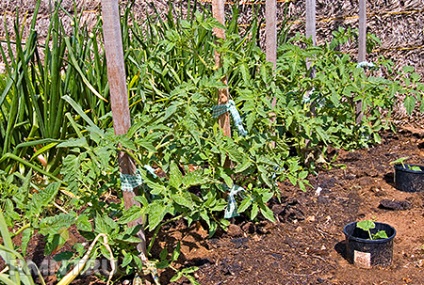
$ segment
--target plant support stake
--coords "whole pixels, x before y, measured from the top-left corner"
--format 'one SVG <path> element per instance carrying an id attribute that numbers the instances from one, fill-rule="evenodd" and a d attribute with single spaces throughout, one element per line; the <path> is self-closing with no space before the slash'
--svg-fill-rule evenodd
<path id="1" fill-rule="evenodd" d="M 276 8 L 277 10 L 276 4 L 276 0 L 266 0 L 266 29 L 266 57 L 267 61 L 272 63 L 274 69 L 276 68 L 277 52 L 277 29 Z"/>
<path id="2" fill-rule="evenodd" d="M 316 0 L 306 0 L 306 38 L 311 38 L 312 42 L 312 43 L 315 47 L 316 43 Z M 308 58 L 306 64 L 308 69 L 310 69 L 311 65 L 311 63 L 309 59 Z M 313 78 L 315 77 L 314 70 L 311 70 L 310 76 Z"/>
<path id="3" fill-rule="evenodd" d="M 212 0 L 212 9 L 213 17 L 217 19 L 217 21 L 223 25 L 225 25 L 225 0 Z M 231 136 L 230 117 L 228 113 L 225 113 L 219 117 L 218 120 L 220 128 L 223 130 L 224 135 L 229 137 Z M 218 105 L 225 104 L 229 101 L 229 95 L 228 88 L 222 88 L 218 90 Z M 214 28 L 214 33 L 216 37 L 220 40 L 225 40 L 225 33 L 224 29 L 220 28 Z M 215 51 L 215 65 L 218 70 L 222 65 L 221 56 L 219 52 Z M 227 78 L 223 76 L 222 81 L 227 86 Z"/>
<path id="4" fill-rule="evenodd" d="M 118 0 L 102 0 L 102 6 L 103 28 L 105 49 L 107 65 L 108 80 L 110 88 L 111 105 L 115 135 L 121 135 L 126 134 L 131 125 L 129 106 L 126 83 L 124 60 L 120 22 L 119 5 Z M 121 174 L 126 175 L 136 175 L 136 167 L 134 161 L 125 153 L 121 151 L 118 154 L 118 161 Z M 141 228 L 137 234 L 141 241 L 137 246 L 141 258 L 144 264 L 148 263 L 147 258 L 146 241 L 143 228 L 144 220 L 141 218 L 127 224 L 130 226 L 141 225 Z M 124 204 L 127 209 L 134 205 L 141 206 L 134 198 L 136 193 L 133 191 L 123 191 Z"/>
<path id="5" fill-rule="evenodd" d="M 359 63 L 367 61 L 366 60 L 366 25 L 367 27 L 366 18 L 366 0 L 359 0 L 359 27 L 358 50 L 358 61 Z M 360 99 L 356 104 L 356 123 L 357 125 L 361 124 L 363 115 L 362 106 L 362 102 Z"/>
<path id="6" fill-rule="evenodd" d="M 273 73 L 276 69 L 277 53 L 277 0 L 266 0 L 265 6 L 266 20 L 266 60 L 272 64 L 273 68 Z M 277 99 L 274 95 L 271 100 L 272 109 L 276 107 Z M 272 124 L 276 121 L 275 113 L 272 113 L 270 120 Z M 271 147 L 275 149 L 275 141 L 271 142 Z"/>

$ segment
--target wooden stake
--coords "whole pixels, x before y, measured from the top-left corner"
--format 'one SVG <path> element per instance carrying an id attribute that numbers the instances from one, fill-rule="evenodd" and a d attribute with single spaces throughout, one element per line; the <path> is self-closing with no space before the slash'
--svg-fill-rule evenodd
<path id="1" fill-rule="evenodd" d="M 276 70 L 277 52 L 277 0 L 266 0 L 265 6 L 266 24 L 266 61 L 273 63 L 273 69 Z M 275 108 L 277 101 L 276 97 L 274 96 L 271 102 L 272 108 Z M 272 113 L 270 119 L 273 124 L 276 120 L 275 113 Z M 275 148 L 275 140 L 270 145 L 271 148 Z"/>
<path id="2" fill-rule="evenodd" d="M 366 30 L 367 26 L 366 19 L 366 0 L 359 0 L 359 28 L 358 51 L 358 62 L 362 62 L 366 61 Z M 357 101 L 356 106 L 356 122 L 357 124 L 361 124 L 363 116 L 362 107 L 362 101 Z"/>
<path id="3" fill-rule="evenodd" d="M 306 0 L 306 36 L 307 38 L 311 38 L 312 40 L 313 45 L 316 45 L 316 0 Z M 311 78 L 315 78 L 315 71 L 313 70 L 312 69 L 310 74 Z M 306 64 L 308 69 L 310 69 L 311 64 L 308 58 Z"/>
<path id="4" fill-rule="evenodd" d="M 115 134 L 119 135 L 126 134 L 131 125 L 130 115 L 127 91 L 122 41 L 118 0 L 102 0 L 102 6 L 103 28 L 105 49 L 107 64 L 107 69 L 110 92 L 113 123 Z M 136 172 L 136 166 L 133 160 L 123 151 L 118 154 L 118 160 L 120 172 L 124 174 L 134 175 Z M 142 241 L 137 247 L 144 262 L 147 260 L 146 240 L 143 228 L 144 222 L 142 218 L 128 224 L 129 226 L 140 225 L 142 226 L 137 235 Z M 123 196 L 125 208 L 127 209 L 134 205 L 141 206 L 134 198 L 136 194 L 131 191 L 123 191 Z"/>
<path id="5" fill-rule="evenodd" d="M 313 45 L 316 45 L 316 0 L 306 0 L 306 37 L 308 38 L 312 38 Z"/>
<path id="6" fill-rule="evenodd" d="M 217 19 L 222 25 L 225 25 L 225 0 L 212 0 L 212 9 L 213 17 Z M 219 117 L 218 120 L 219 125 L 223 132 L 225 136 L 231 137 L 230 117 L 228 112 Z M 228 88 L 223 88 L 218 90 L 218 105 L 225 104 L 229 101 L 229 93 Z M 215 36 L 219 39 L 225 39 L 225 31 L 220 28 L 214 28 L 214 32 Z M 222 66 L 221 55 L 215 50 L 215 64 L 218 69 Z M 227 78 L 225 76 L 221 81 L 227 86 Z"/>
<path id="7" fill-rule="evenodd" d="M 277 29 L 276 8 L 277 10 L 276 0 L 266 0 L 265 12 L 266 16 L 266 57 L 267 61 L 273 63 L 274 69 L 276 68 L 277 52 Z"/>

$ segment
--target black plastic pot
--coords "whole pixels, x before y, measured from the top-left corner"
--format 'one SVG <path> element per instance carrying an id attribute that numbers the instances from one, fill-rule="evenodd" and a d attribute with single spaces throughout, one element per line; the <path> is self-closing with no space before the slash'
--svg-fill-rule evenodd
<path id="1" fill-rule="evenodd" d="M 424 166 L 409 164 L 397 164 L 394 166 L 395 172 L 395 177 L 394 179 L 396 188 L 402 191 L 409 192 L 420 192 L 424 191 Z M 418 167 L 422 170 L 419 171 L 410 169 L 413 167 Z"/>
<path id="2" fill-rule="evenodd" d="M 346 225 L 343 230 L 346 237 L 346 257 L 349 262 L 358 266 L 361 267 L 369 268 L 373 266 L 390 266 L 393 259 L 393 240 L 396 234 L 396 230 L 390 225 L 383 223 L 375 222 L 375 229 L 370 230 L 372 234 L 382 230 L 386 231 L 388 238 L 383 239 L 371 240 L 369 238 L 368 232 L 362 230 L 356 227 L 356 222 L 353 222 Z"/>

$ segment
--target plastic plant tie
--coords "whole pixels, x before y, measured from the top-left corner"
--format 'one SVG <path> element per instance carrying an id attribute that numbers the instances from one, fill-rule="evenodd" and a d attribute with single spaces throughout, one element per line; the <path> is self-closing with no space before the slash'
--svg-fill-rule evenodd
<path id="1" fill-rule="evenodd" d="M 217 105 L 212 107 L 212 117 L 217 118 L 229 111 L 233 119 L 234 123 L 238 130 L 238 133 L 242 136 L 246 136 L 247 132 L 244 128 L 242 124 L 242 120 L 236 108 L 235 103 L 233 100 L 229 100 L 226 104 Z"/>
<path id="2" fill-rule="evenodd" d="M 235 195 L 242 191 L 246 191 L 241 187 L 237 185 L 233 185 L 230 191 L 228 198 L 228 203 L 225 209 L 224 214 L 224 218 L 228 219 L 231 218 L 238 216 L 237 210 L 237 206 L 235 198 Z"/>
<path id="3" fill-rule="evenodd" d="M 227 104 L 229 104 L 229 110 L 232 116 L 232 117 L 240 135 L 242 136 L 246 136 L 247 134 L 247 132 L 243 127 L 241 118 L 236 108 L 234 101 L 230 100 Z"/>
<path id="4" fill-rule="evenodd" d="M 144 165 L 144 167 L 148 172 L 149 173 L 151 174 L 153 178 L 157 178 L 157 176 L 155 172 L 155 169 L 148 165 Z"/>
<path id="5" fill-rule="evenodd" d="M 277 172 L 280 171 L 281 168 L 279 166 L 275 166 L 273 167 L 274 171 L 272 174 L 271 179 L 274 180 L 277 178 Z"/>
<path id="6" fill-rule="evenodd" d="M 212 114 L 213 118 L 217 118 L 224 114 L 228 112 L 228 103 L 225 104 L 217 105 L 216 105 L 212 107 Z"/>
<path id="7" fill-rule="evenodd" d="M 359 68 L 371 68 L 376 66 L 371 62 L 365 61 L 361 61 L 363 62 L 359 62 L 356 67 Z"/>
<path id="8" fill-rule="evenodd" d="M 305 93 L 302 98 L 302 103 L 305 104 L 310 102 L 311 101 L 311 97 L 313 94 L 315 90 L 314 86 L 313 88 Z"/>
<path id="9" fill-rule="evenodd" d="M 121 187 L 122 191 L 126 191 L 133 192 L 134 188 L 136 188 L 142 185 L 144 183 L 143 182 L 140 171 L 138 169 L 134 175 L 120 173 Z"/>

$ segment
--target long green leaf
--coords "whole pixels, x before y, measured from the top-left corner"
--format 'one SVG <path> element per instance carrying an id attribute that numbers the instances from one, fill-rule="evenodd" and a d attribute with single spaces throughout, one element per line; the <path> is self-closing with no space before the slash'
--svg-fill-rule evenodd
<path id="1" fill-rule="evenodd" d="M 64 100 L 70 104 L 73 108 L 88 124 L 93 127 L 97 127 L 94 123 L 85 113 L 82 109 L 80 105 L 71 98 L 70 96 L 66 95 L 62 97 L 63 99 Z"/>
<path id="2" fill-rule="evenodd" d="M 93 87 L 84 74 L 78 64 L 78 62 L 73 51 L 69 38 L 65 37 L 65 42 L 68 48 L 68 51 L 72 66 L 77 71 L 85 85 L 89 88 L 92 93 L 101 100 L 105 102 L 109 101 L 99 94 L 97 90 Z"/>
<path id="3" fill-rule="evenodd" d="M 0 249 L 0 253 L 3 258 L 7 264 L 7 265 L 12 266 L 16 265 L 15 264 L 15 258 L 14 258 L 12 253 L 10 252 L 14 250 L 14 246 L 3 214 L 3 212 L 0 208 L 0 233 L 2 237 L 4 245 Z M 17 270 L 13 270 L 14 274 L 9 275 L 12 282 L 16 282 L 18 285 L 20 282 L 19 273 Z"/>
<path id="4" fill-rule="evenodd" d="M 7 153 L 0 158 L 0 162 L 2 162 L 8 159 L 11 159 L 21 163 L 33 169 L 41 174 L 42 174 L 54 180 L 63 184 L 65 184 L 64 182 L 50 173 L 35 165 L 15 155 L 10 153 Z"/>

